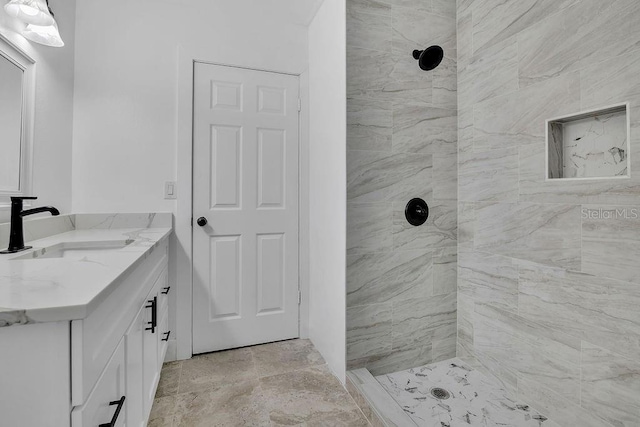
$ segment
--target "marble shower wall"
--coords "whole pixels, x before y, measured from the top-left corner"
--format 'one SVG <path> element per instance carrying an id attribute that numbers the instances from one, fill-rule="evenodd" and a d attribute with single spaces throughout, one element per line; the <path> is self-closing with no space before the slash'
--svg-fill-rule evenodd
<path id="1" fill-rule="evenodd" d="M 347 0 L 347 99 L 348 118 L 347 188 L 348 194 L 347 229 L 347 351 L 348 369 L 367 367 L 376 375 L 405 369 L 455 356 L 456 333 L 457 157 L 456 21 L 455 0 Z M 413 49 L 422 49 L 435 44 L 442 45 L 446 56 L 438 68 L 430 72 L 421 71 L 412 56 Z M 404 206 L 413 197 L 425 198 L 430 208 L 430 217 L 424 226 L 413 227 L 404 219 Z"/>
<path id="2" fill-rule="evenodd" d="M 459 152 L 458 161 L 458 357 L 476 362 L 498 377 L 506 387 L 559 424 L 569 426 L 640 426 L 640 195 L 640 3 L 636 0 L 457 0 Z M 631 103 L 630 179 L 545 182 L 545 120 L 625 102 Z"/>

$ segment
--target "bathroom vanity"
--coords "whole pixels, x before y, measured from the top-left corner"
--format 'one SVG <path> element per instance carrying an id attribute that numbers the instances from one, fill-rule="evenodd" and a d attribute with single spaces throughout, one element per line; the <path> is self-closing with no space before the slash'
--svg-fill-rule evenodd
<path id="1" fill-rule="evenodd" d="M 168 300 L 172 289 L 168 277 L 168 238 L 171 232 L 172 214 L 122 214 L 114 215 L 89 214 L 64 216 L 25 222 L 25 237 L 34 249 L 0 257 L 0 425 L 74 427 L 145 426 L 149 416 L 171 333 L 169 329 Z M 6 229 L 0 224 L 0 243 L 6 243 Z"/>

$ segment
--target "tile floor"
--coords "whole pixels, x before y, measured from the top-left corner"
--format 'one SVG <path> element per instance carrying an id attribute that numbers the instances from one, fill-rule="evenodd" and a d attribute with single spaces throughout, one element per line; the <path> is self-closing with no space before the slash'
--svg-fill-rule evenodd
<path id="1" fill-rule="evenodd" d="M 167 363 L 163 368 L 148 427 L 205 426 L 369 426 L 368 422 L 353 400 L 337 379 L 331 374 L 322 357 L 308 340 L 292 340 L 195 356 L 190 360 Z"/>
<path id="2" fill-rule="evenodd" d="M 524 403 L 510 397 L 508 392 L 496 382 L 466 364 L 457 358 L 449 360 L 376 377 L 379 382 L 409 416 L 417 426 L 426 427 L 500 426 L 521 427 L 545 427 L 553 425 L 547 418 Z M 449 395 L 437 399 L 432 393 L 433 388 L 440 388 L 447 391 Z"/>

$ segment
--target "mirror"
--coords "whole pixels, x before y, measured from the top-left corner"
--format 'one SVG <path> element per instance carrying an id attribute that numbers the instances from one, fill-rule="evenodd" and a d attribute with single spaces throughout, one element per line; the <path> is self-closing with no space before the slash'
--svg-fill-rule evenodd
<path id="1" fill-rule="evenodd" d="M 29 186 L 31 142 L 33 130 L 34 61 L 6 39 L 0 36 L 0 204 L 6 204 L 9 196 L 14 195 L 27 194 L 30 190 Z"/>
<path id="2" fill-rule="evenodd" d="M 22 98 L 23 70 L 3 56 L 0 56 L 0 154 L 0 191 L 15 192 L 20 191 L 22 130 Z"/>

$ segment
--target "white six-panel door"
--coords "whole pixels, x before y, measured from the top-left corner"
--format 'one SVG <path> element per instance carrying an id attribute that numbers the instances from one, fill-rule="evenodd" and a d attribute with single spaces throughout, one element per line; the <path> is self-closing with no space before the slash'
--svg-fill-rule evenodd
<path id="1" fill-rule="evenodd" d="M 194 73 L 193 250 L 193 354 L 298 337 L 298 98 L 299 84 L 297 76 L 206 64 L 196 63 Z M 207 219 L 206 226 L 197 225 L 198 218 Z"/>

